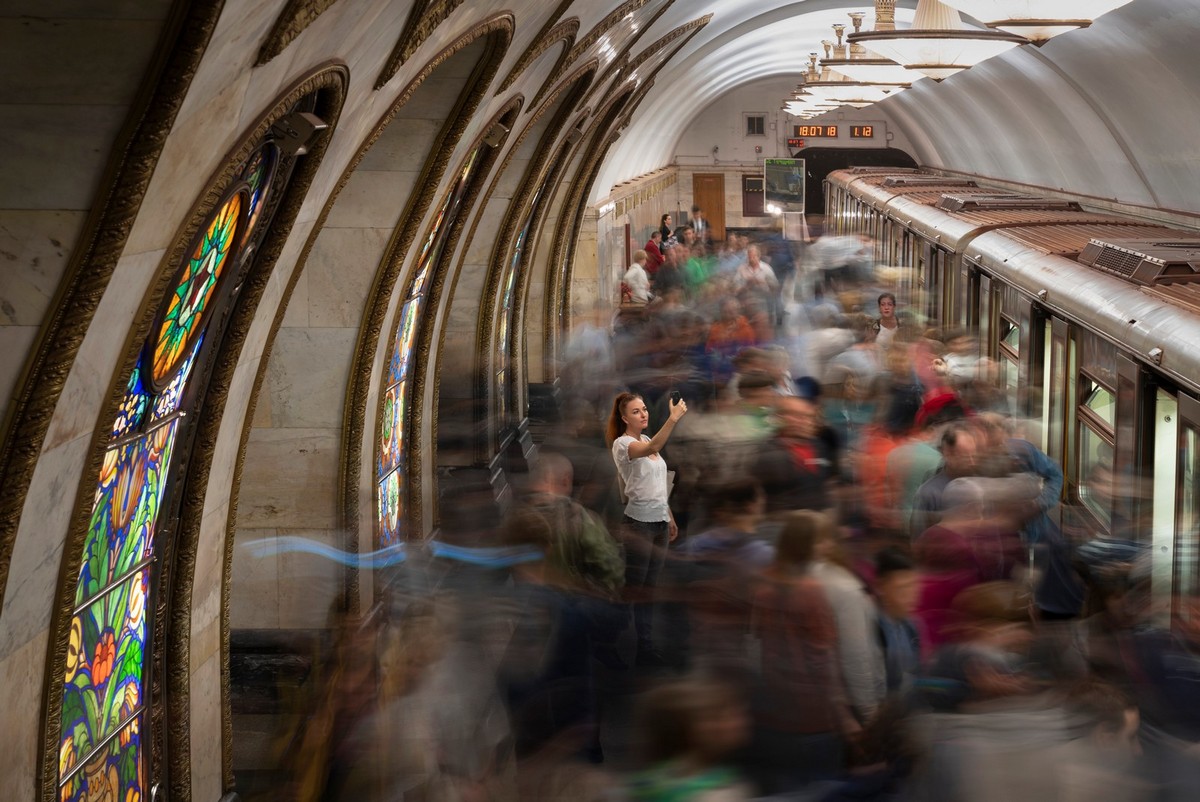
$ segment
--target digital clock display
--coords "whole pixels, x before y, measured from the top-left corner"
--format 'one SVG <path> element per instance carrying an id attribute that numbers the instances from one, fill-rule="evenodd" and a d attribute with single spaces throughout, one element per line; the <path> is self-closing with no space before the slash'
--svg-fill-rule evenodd
<path id="1" fill-rule="evenodd" d="M 873 138 L 874 134 L 874 125 L 852 125 L 850 128 L 850 138 Z"/>
<path id="2" fill-rule="evenodd" d="M 837 125 L 794 125 L 795 137 L 802 138 L 836 138 L 839 134 Z"/>

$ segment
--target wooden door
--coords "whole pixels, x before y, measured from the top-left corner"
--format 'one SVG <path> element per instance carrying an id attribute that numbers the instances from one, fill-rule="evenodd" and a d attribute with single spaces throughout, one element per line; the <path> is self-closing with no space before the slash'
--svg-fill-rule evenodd
<path id="1" fill-rule="evenodd" d="M 711 240 L 716 241 L 723 241 L 725 237 L 725 206 L 724 175 L 719 173 L 715 174 L 695 173 L 692 180 L 693 204 L 700 207 L 711 228 Z"/>

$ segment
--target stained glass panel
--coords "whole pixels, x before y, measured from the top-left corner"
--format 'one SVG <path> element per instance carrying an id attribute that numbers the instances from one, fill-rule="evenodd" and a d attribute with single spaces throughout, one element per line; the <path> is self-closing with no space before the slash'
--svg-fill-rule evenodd
<path id="1" fill-rule="evenodd" d="M 143 801 L 144 771 L 141 759 L 141 715 L 129 722 L 120 734 L 89 760 L 87 765 L 71 776 L 60 786 L 59 802 L 83 802 L 87 800 L 112 800 L 116 802 L 139 802 Z"/>
<path id="2" fill-rule="evenodd" d="M 149 554 L 153 545 L 153 536 L 165 487 L 179 419 L 175 418 L 140 438 L 113 447 L 106 453 L 103 461 L 84 549 L 75 602 L 77 607 L 112 583 Z"/>
<path id="3" fill-rule="evenodd" d="M 380 547 L 386 547 L 398 543 L 402 538 L 401 527 L 402 517 L 402 492 L 400 471 L 393 471 L 384 478 L 379 484 L 380 536 Z"/>
<path id="4" fill-rule="evenodd" d="M 379 427 L 377 470 L 380 479 L 378 487 L 379 543 L 382 548 L 400 541 L 403 523 L 404 493 L 402 474 L 405 469 L 404 432 L 407 416 L 408 381 L 418 325 L 434 271 L 439 263 L 449 234 L 468 186 L 480 152 L 476 149 L 465 162 L 452 189 L 447 192 L 437 212 L 420 251 L 416 267 L 400 311 L 388 366 L 388 377 Z"/>
<path id="5" fill-rule="evenodd" d="M 250 159 L 241 177 L 249 184 L 250 193 L 247 208 L 247 220 L 241 243 L 246 243 L 253 234 L 265 206 L 264 202 L 269 193 L 278 158 L 278 148 L 272 143 L 265 143 Z"/>
<path id="6" fill-rule="evenodd" d="M 400 322 L 395 340 L 390 368 L 389 383 L 394 383 L 402 381 L 406 378 L 411 360 L 421 302 L 422 298 L 416 298 L 407 302 L 402 308 L 400 316 Z"/>
<path id="7" fill-rule="evenodd" d="M 186 387 L 194 361 L 202 346 L 203 334 L 201 334 L 187 359 L 179 371 L 155 401 L 152 419 L 157 420 L 164 418 L 179 408 L 183 392 Z"/>
<path id="8" fill-rule="evenodd" d="M 135 365 L 127 383 L 125 396 L 119 409 L 111 431 L 111 439 L 117 439 L 130 433 L 140 425 L 149 403 L 149 396 L 145 389 L 142 381 L 140 365 Z"/>
<path id="9" fill-rule="evenodd" d="M 149 568 L 143 568 L 96 599 L 72 618 L 63 693 L 58 776 L 63 777 L 87 760 L 89 755 L 141 708 L 145 662 L 146 630 L 146 602 Z"/>
<path id="10" fill-rule="evenodd" d="M 152 378 L 156 387 L 161 387 L 177 369 L 199 332 L 202 318 L 228 260 L 243 205 L 243 193 L 234 193 L 212 220 L 184 269 L 167 303 L 166 308 L 153 350 Z"/>

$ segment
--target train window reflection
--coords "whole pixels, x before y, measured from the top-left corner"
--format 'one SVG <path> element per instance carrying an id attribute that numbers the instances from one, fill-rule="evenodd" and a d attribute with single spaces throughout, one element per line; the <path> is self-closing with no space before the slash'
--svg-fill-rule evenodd
<path id="1" fill-rule="evenodd" d="M 1083 505 L 1089 510 L 1107 527 L 1111 525 L 1112 519 L 1113 471 L 1113 447 L 1107 438 L 1087 425 L 1081 425 L 1079 435 L 1080 440 L 1079 471 L 1080 478 L 1079 493 Z"/>
<path id="2" fill-rule="evenodd" d="M 1176 496 L 1177 488 L 1175 480 L 1178 436 L 1178 402 L 1174 395 L 1159 388 L 1156 393 L 1154 428 L 1152 534 L 1153 553 L 1152 564 L 1152 592 L 1156 599 L 1170 599 L 1173 572 Z"/>
<path id="3" fill-rule="evenodd" d="M 1001 342 L 1006 347 L 1015 355 L 1019 356 L 1020 350 L 1019 351 L 1020 332 L 1020 327 L 1011 321 L 1004 319 L 1002 322 L 1003 332 Z"/>
<path id="4" fill-rule="evenodd" d="M 1084 405 L 1110 426 L 1115 426 L 1116 395 L 1103 386 L 1095 385 L 1085 398 Z"/>
<path id="5" fill-rule="evenodd" d="M 1200 490 L 1197 486 L 1197 469 L 1200 465 L 1200 433 L 1194 427 L 1186 426 L 1180 441 L 1180 461 L 1178 481 L 1178 516 L 1176 526 L 1176 553 L 1175 557 L 1177 584 L 1176 593 L 1185 596 L 1195 595 L 1200 589 L 1197 561 L 1200 544 L 1198 540 L 1200 524 Z"/>

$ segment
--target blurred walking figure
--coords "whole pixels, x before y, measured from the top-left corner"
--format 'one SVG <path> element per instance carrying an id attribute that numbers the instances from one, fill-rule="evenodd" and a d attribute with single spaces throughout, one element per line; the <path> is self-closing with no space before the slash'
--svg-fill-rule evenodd
<path id="1" fill-rule="evenodd" d="M 657 687 L 646 695 L 640 707 L 643 712 L 641 729 L 649 769 L 633 779 L 629 797 L 635 802 L 739 802 L 752 798 L 752 791 L 724 761 L 748 740 L 749 722 L 744 703 L 735 689 L 715 680 L 692 678 Z"/>

